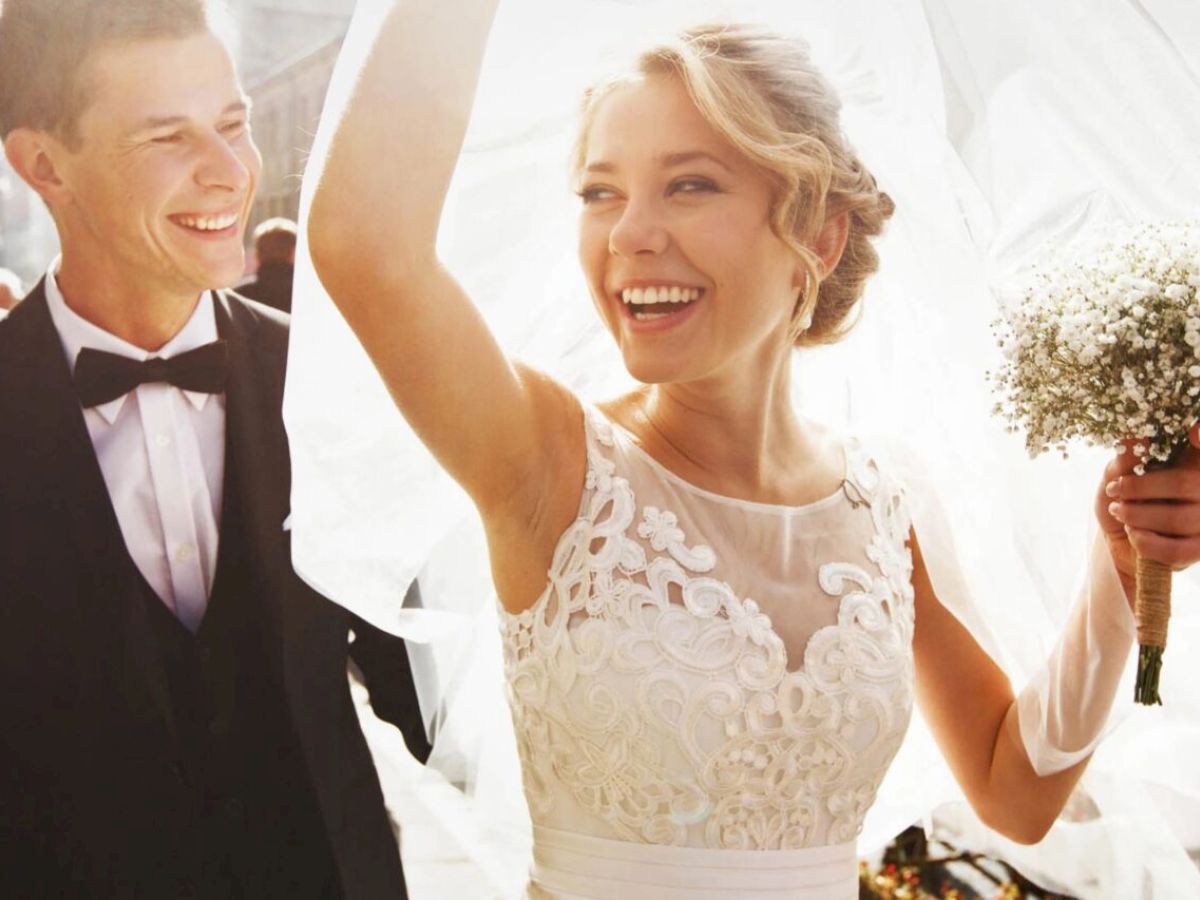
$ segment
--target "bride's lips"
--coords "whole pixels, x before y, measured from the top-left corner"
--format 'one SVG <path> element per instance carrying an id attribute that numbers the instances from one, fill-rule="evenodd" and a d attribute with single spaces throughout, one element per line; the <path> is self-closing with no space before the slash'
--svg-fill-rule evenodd
<path id="1" fill-rule="evenodd" d="M 640 279 L 623 284 L 611 294 L 628 329 L 635 332 L 660 332 L 678 326 L 692 317 L 705 295 L 705 288 L 671 281 Z"/>

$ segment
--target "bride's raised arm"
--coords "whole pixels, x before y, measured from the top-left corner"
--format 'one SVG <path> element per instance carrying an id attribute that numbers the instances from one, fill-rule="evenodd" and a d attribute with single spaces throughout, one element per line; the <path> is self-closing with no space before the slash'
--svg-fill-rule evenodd
<path id="1" fill-rule="evenodd" d="M 406 0 L 391 7 L 340 122 L 312 203 L 308 227 L 310 252 L 320 280 L 370 356 L 402 413 L 447 471 L 468 491 L 487 519 L 491 511 L 512 512 L 538 500 L 539 486 L 551 482 L 576 457 L 581 476 L 581 432 L 576 405 L 564 390 L 507 359 L 469 297 L 438 259 L 435 247 L 444 202 L 466 130 L 496 0 Z"/>

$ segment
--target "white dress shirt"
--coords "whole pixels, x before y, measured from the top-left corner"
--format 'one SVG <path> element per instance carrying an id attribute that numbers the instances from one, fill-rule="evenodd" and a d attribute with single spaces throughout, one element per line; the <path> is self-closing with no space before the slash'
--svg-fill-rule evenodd
<path id="1" fill-rule="evenodd" d="M 164 383 L 144 384 L 123 397 L 84 411 L 84 418 L 128 552 L 149 585 L 189 630 L 196 632 L 206 609 L 216 566 L 224 471 L 225 425 L 225 396 L 186 391 Z M 169 358 L 218 339 L 212 294 L 206 291 L 185 326 L 156 353 L 149 353 L 83 319 L 68 307 L 54 277 L 60 263 L 56 258 L 46 276 L 45 291 L 50 313 L 73 373 L 80 349 L 91 348 L 135 359 Z"/>

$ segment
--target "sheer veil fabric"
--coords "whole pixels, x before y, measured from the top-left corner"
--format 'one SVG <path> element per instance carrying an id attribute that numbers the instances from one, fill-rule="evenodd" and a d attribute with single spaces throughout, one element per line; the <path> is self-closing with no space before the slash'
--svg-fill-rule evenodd
<path id="1" fill-rule="evenodd" d="M 859 327 L 840 345 L 796 354 L 795 400 L 805 413 L 859 435 L 903 472 L 935 589 L 1021 688 L 1051 650 L 1087 570 L 1092 496 L 1107 456 L 1103 450 L 1029 461 L 1019 440 L 994 419 L 984 371 L 998 360 L 989 324 L 1014 281 L 1049 243 L 1069 247 L 1114 222 L 1195 216 L 1200 192 L 1200 10 L 1188 0 L 1011 2 L 999 7 L 984 0 L 867 0 L 733 3 L 506 0 L 499 13 L 440 239 L 442 257 L 478 303 L 510 352 L 552 373 L 587 401 L 607 397 L 630 383 L 593 310 L 573 255 L 574 214 L 566 166 L 580 92 L 612 56 L 639 50 L 659 33 L 704 20 L 756 21 L 805 38 L 843 98 L 843 127 L 898 209 L 880 246 L 883 266 L 868 286 Z M 378 626 L 408 638 L 434 754 L 427 772 L 406 761 L 398 735 L 376 722 L 367 729 L 401 824 L 418 809 L 438 826 L 402 838 L 410 879 L 456 871 L 483 896 L 519 896 L 528 862 L 529 833 L 503 685 L 497 623 L 482 537 L 466 498 L 437 468 L 398 414 L 361 349 L 323 291 L 307 257 L 302 228 L 285 409 L 293 456 L 292 526 L 295 567 L 317 588 Z M 1200 591 L 1191 573 L 1179 577 L 1160 709 L 1132 709 L 1132 677 L 1123 681 L 1109 732 L 1065 815 L 1039 847 L 1018 847 L 984 828 L 969 812 L 925 728 L 916 721 L 859 839 L 865 854 L 912 822 L 928 819 L 969 847 L 998 853 L 1049 887 L 1081 896 L 1197 896 L 1200 876 L 1188 855 L 1200 842 L 1200 692 L 1190 654 L 1200 647 Z M 337 69 L 302 191 L 303 218 L 337 117 L 384 10 L 379 2 L 360 2 Z M 420 575 L 423 608 L 400 609 L 406 585 Z"/>

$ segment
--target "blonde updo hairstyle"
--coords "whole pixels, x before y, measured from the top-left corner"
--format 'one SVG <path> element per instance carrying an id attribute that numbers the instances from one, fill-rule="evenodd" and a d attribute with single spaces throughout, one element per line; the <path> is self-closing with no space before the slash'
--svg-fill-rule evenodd
<path id="1" fill-rule="evenodd" d="M 833 343 L 849 330 L 867 278 L 878 268 L 879 259 L 871 239 L 879 235 L 895 207 L 850 146 L 840 127 L 840 100 L 812 62 L 806 43 L 748 25 L 712 25 L 693 28 L 637 56 L 632 73 L 608 79 L 586 90 L 572 168 L 578 177 L 586 162 L 588 132 L 600 101 L 618 86 L 653 74 L 678 76 L 704 120 L 766 175 L 774 187 L 769 226 L 797 255 L 807 275 L 792 315 L 792 339 L 797 346 Z M 810 247 L 828 220 L 847 213 L 850 233 L 841 260 L 832 272 L 823 273 L 821 260 Z"/>

